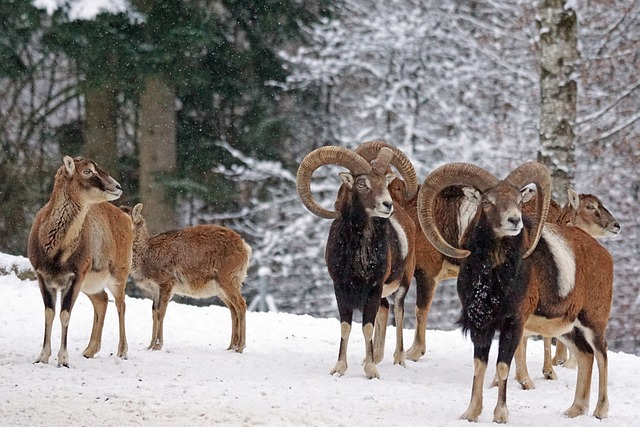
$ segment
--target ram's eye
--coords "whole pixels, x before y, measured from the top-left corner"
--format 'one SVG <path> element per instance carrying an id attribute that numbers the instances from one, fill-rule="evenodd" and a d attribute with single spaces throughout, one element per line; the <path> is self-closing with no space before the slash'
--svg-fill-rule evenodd
<path id="1" fill-rule="evenodd" d="M 586 209 L 591 211 L 595 210 L 595 206 L 591 204 L 590 204 L 586 206 Z"/>
<path id="2" fill-rule="evenodd" d="M 358 181 L 360 182 L 357 182 L 357 188 L 360 189 L 365 189 L 366 187 L 366 183 L 362 181 Z"/>
<path id="3" fill-rule="evenodd" d="M 83 171 L 83 175 L 87 176 L 91 176 L 93 175 L 93 171 L 90 169 L 84 169 Z"/>

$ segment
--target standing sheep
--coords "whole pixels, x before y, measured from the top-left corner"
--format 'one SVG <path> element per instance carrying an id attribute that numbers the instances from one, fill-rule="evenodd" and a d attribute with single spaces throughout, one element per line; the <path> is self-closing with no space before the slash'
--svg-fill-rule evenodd
<path id="1" fill-rule="evenodd" d="M 366 354 L 364 365 L 365 373 L 368 378 L 380 378 L 376 365 L 383 357 L 386 316 L 388 304 L 384 297 L 395 294 L 396 336 L 396 349 L 394 355 L 394 363 L 404 364 L 405 358 L 402 336 L 404 313 L 404 300 L 411 281 L 415 264 L 414 251 L 416 226 L 403 209 L 394 205 L 387 187 L 396 177 L 387 170 L 389 164 L 396 166 L 404 178 L 416 183 L 415 171 L 407 158 L 385 147 L 371 163 L 353 151 L 340 147 L 322 147 L 308 154 L 299 167 L 297 178 L 297 189 L 303 203 L 313 213 L 321 217 L 333 219 L 326 247 L 325 256 L 328 270 L 333 282 L 341 324 L 341 338 L 338 360 L 331 372 L 343 376 L 347 369 L 347 348 L 354 310 L 361 311 Z M 327 164 L 337 164 L 350 170 L 339 175 L 342 181 L 335 204 L 335 211 L 329 211 L 319 206 L 312 198 L 310 188 L 311 176 L 316 169 Z"/>
<path id="2" fill-rule="evenodd" d="M 231 340 L 228 348 L 240 353 L 245 349 L 246 335 L 246 302 L 241 293 L 242 284 L 246 277 L 252 248 L 234 231 L 217 225 L 201 225 L 165 232 L 150 237 L 145 220 L 141 213 L 143 205 L 138 204 L 129 212 L 133 221 L 134 231 L 132 276 L 138 285 L 151 293 L 153 301 L 152 311 L 153 327 L 149 349 L 160 350 L 163 345 L 163 322 L 168 304 L 174 294 L 185 295 L 196 298 L 219 297 L 231 312 Z"/>
<path id="3" fill-rule="evenodd" d="M 130 218 L 108 202 L 119 198 L 122 192 L 120 184 L 89 159 L 65 157 L 55 176 L 53 190 L 48 202 L 37 214 L 29 234 L 28 257 L 36 273 L 45 308 L 45 330 L 42 350 L 36 362 L 48 363 L 51 353 L 51 333 L 56 306 L 57 292 L 61 293 L 61 344 L 58 354 L 58 365 L 68 367 L 69 361 L 67 346 L 68 328 L 72 309 L 80 291 L 84 292 L 92 302 L 94 310 L 94 320 L 89 344 L 83 352 L 84 357 L 93 358 L 100 349 L 102 333 L 109 295 L 103 290 L 108 287 L 115 299 L 119 320 L 119 340 L 117 356 L 126 359 L 128 349 L 125 331 L 125 287 L 130 268 L 133 237 Z"/>
<path id="4" fill-rule="evenodd" d="M 474 345 L 474 376 L 470 404 L 461 418 L 476 422 L 482 410 L 483 383 L 490 349 L 496 330 L 500 332 L 497 366 L 498 378 L 498 399 L 494 412 L 494 422 L 504 423 L 509 419 L 506 401 L 507 379 L 511 361 L 524 333 L 559 337 L 575 354 L 578 361 L 578 372 L 574 403 L 564 412 L 569 418 L 584 414 L 588 411 L 594 355 L 598 366 L 599 390 L 594 417 L 607 418 L 609 406 L 607 387 L 608 372 L 606 330 L 612 299 L 613 275 L 613 261 L 610 255 L 595 239 L 579 228 L 545 223 L 550 201 L 551 178 L 547 169 L 539 163 L 529 162 L 515 169 L 502 181 L 482 168 L 464 163 L 453 163 L 438 168 L 427 177 L 418 196 L 419 221 L 426 235 L 434 246 L 447 255 L 463 259 L 458 279 L 458 292 L 462 305 L 460 324 L 464 332 L 469 332 Z M 460 242 L 460 247 L 454 247 L 444 240 L 434 222 L 433 202 L 440 191 L 449 185 L 463 185 L 468 199 L 478 205 L 477 213 Z M 533 182 L 540 193 L 533 216 L 522 215 L 522 188 Z"/>

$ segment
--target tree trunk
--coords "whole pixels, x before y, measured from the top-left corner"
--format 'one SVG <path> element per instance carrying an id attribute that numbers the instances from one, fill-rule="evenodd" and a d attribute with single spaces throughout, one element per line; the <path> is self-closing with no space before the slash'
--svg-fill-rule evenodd
<path id="1" fill-rule="evenodd" d="M 577 68 L 579 56 L 577 45 L 577 18 L 574 10 L 565 7 L 566 0 L 540 0 L 539 10 L 540 50 L 540 72 L 541 106 L 539 135 L 541 147 L 538 153 L 538 160 L 549 168 L 553 178 L 552 197 L 561 204 L 567 203 L 567 188 L 571 186 L 574 178 L 575 165 L 573 124 L 576 116 L 577 86 L 573 74 Z"/>
<path id="2" fill-rule="evenodd" d="M 176 227 L 174 197 L 168 189 L 165 180 L 170 178 L 176 167 L 176 147 L 175 98 L 174 90 L 163 76 L 157 74 L 147 77 L 144 90 L 140 98 L 139 127 L 140 197 L 141 201 L 144 205 L 144 214 L 151 232 L 155 233 L 165 231 Z"/>
<path id="3" fill-rule="evenodd" d="M 102 86 L 87 88 L 84 92 L 85 113 L 86 119 L 85 126 L 85 154 L 117 180 L 120 174 L 119 165 L 119 155 L 117 147 L 117 92 L 111 85 L 107 84 Z"/>

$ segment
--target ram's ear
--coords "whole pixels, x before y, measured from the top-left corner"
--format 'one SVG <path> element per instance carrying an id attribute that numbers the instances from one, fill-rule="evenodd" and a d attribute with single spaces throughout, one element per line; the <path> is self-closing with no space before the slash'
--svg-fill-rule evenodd
<path id="1" fill-rule="evenodd" d="M 468 201 L 474 204 L 479 206 L 481 202 L 481 192 L 476 189 L 472 187 L 463 187 L 463 192 Z"/>
<path id="2" fill-rule="evenodd" d="M 526 203 L 530 201 L 534 198 L 537 193 L 537 192 L 536 188 L 534 184 L 529 184 L 521 188 L 522 203 Z"/>
<path id="3" fill-rule="evenodd" d="M 397 178 L 397 175 L 394 173 L 388 173 L 387 175 L 386 173 L 387 185 L 388 185 L 392 182 Z"/>
<path id="4" fill-rule="evenodd" d="M 353 187 L 354 183 L 354 179 L 352 175 L 350 173 L 346 172 L 342 172 L 338 174 L 343 183 L 350 189 Z"/>

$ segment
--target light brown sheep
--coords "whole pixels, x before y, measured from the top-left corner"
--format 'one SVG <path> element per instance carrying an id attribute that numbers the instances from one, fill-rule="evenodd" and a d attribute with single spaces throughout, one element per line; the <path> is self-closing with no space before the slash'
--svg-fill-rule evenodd
<path id="1" fill-rule="evenodd" d="M 30 232 L 28 246 L 28 256 L 36 273 L 45 308 L 45 330 L 42 350 L 36 362 L 48 363 L 51 353 L 51 334 L 58 290 L 62 295 L 60 318 L 62 326 L 61 343 L 58 355 L 58 365 L 68 367 L 67 333 L 72 308 L 80 291 L 84 292 L 91 300 L 94 310 L 94 320 L 89 344 L 82 354 L 90 359 L 100 350 L 102 333 L 109 295 L 103 289 L 108 288 L 114 296 L 119 318 L 119 340 L 117 356 L 126 359 L 128 350 L 125 329 L 125 287 L 131 264 L 133 234 L 130 218 L 108 202 L 120 197 L 122 192 L 119 183 L 89 159 L 65 157 L 62 165 L 56 173 L 53 190 L 48 202 L 37 214 Z"/>

